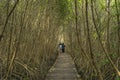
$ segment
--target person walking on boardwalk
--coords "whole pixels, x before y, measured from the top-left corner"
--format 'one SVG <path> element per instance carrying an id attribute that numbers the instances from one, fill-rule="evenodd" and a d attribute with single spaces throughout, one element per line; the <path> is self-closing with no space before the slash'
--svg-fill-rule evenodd
<path id="1" fill-rule="evenodd" d="M 65 51 L 65 46 L 63 42 L 62 44 L 62 53 L 66 52 Z"/>
<path id="2" fill-rule="evenodd" d="M 62 50 L 62 43 L 60 41 L 59 46 L 59 51 L 61 54 Z"/>

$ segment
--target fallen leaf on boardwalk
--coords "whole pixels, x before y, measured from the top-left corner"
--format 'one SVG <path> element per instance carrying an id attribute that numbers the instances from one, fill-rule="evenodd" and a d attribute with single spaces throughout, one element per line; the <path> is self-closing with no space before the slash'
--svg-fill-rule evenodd
<path id="1" fill-rule="evenodd" d="M 77 74 L 77 77 L 80 78 L 80 76 L 81 75 Z"/>
<path id="2" fill-rule="evenodd" d="M 55 69 L 53 66 L 50 70 L 50 72 L 54 71 Z"/>

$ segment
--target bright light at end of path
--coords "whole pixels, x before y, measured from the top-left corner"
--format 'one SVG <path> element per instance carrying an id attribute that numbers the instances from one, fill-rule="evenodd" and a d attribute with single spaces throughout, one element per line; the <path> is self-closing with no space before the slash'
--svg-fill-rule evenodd
<path id="1" fill-rule="evenodd" d="M 63 35 L 59 35 L 59 40 L 60 42 L 64 42 L 64 36 Z"/>

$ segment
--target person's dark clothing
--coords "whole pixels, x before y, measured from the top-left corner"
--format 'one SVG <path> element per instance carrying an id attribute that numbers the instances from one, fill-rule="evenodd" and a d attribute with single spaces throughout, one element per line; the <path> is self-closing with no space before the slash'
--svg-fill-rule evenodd
<path id="1" fill-rule="evenodd" d="M 62 47 L 62 53 L 66 52 L 65 51 L 65 46 L 63 42 Z"/>

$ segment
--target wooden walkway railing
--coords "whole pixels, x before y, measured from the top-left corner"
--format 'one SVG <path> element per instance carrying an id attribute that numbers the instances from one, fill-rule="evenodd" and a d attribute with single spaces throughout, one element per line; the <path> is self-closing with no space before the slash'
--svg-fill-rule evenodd
<path id="1" fill-rule="evenodd" d="M 70 55 L 66 53 L 63 53 L 59 54 L 59 55 L 55 63 L 51 69 L 50 69 L 48 74 L 47 75 L 45 80 L 82 80 L 78 77 L 80 76 L 78 75 L 73 61 Z"/>

